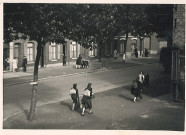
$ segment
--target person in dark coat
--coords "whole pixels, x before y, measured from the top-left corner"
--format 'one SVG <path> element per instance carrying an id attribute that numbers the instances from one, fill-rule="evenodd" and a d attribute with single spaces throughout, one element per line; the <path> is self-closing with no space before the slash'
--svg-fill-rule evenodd
<path id="1" fill-rule="evenodd" d="M 81 102 L 83 106 L 81 115 L 84 116 L 85 109 L 89 109 L 89 113 L 91 114 L 94 112 L 91 111 L 92 105 L 92 99 L 93 95 L 92 90 L 92 86 L 91 88 L 92 84 L 90 83 L 88 83 L 87 87 L 84 91 L 84 92 Z M 87 95 L 85 93 L 86 91 L 90 93 L 91 94 Z"/>
<path id="2" fill-rule="evenodd" d="M 80 54 L 76 61 L 76 68 L 81 68 L 82 66 L 82 58 L 81 54 Z"/>
<path id="3" fill-rule="evenodd" d="M 73 88 L 71 89 L 73 89 L 77 92 L 75 94 L 71 94 L 71 97 L 73 101 L 72 108 L 72 112 L 75 108 L 76 110 L 76 104 L 78 103 L 79 99 L 79 93 L 77 88 L 77 84 L 73 84 Z"/>
<path id="4" fill-rule="evenodd" d="M 149 76 L 148 72 L 145 74 L 144 81 L 145 93 L 148 94 L 149 84 Z"/>
<path id="5" fill-rule="evenodd" d="M 63 58 L 63 66 L 66 66 L 66 57 L 64 53 Z"/>
<path id="6" fill-rule="evenodd" d="M 140 81 L 139 82 L 139 78 L 138 76 L 136 80 L 137 86 L 138 87 L 134 89 L 134 96 L 135 96 L 133 101 L 136 102 L 136 101 L 138 97 L 142 98 L 142 94 L 141 96 L 142 90 L 142 85 Z"/>
<path id="7" fill-rule="evenodd" d="M 136 47 L 134 50 L 135 53 L 135 57 L 138 58 L 138 51 Z"/>
<path id="8" fill-rule="evenodd" d="M 27 59 L 25 55 L 22 63 L 23 71 L 23 72 L 27 72 L 26 71 Z"/>

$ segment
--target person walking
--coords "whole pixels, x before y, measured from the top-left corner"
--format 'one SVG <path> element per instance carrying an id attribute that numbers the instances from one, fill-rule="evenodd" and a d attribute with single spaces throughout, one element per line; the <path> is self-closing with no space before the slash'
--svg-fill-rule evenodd
<path id="1" fill-rule="evenodd" d="M 142 100 L 142 94 L 141 96 L 142 90 L 142 86 L 140 80 L 139 82 L 139 77 L 137 77 L 136 81 L 135 81 L 137 85 L 133 90 L 134 98 L 133 102 L 134 100 L 134 104 L 136 102 L 138 97 L 140 97 Z"/>
<path id="2" fill-rule="evenodd" d="M 26 71 L 27 59 L 25 55 L 22 63 L 23 71 L 23 72 L 27 72 Z"/>
<path id="3" fill-rule="evenodd" d="M 145 77 L 143 72 L 141 71 L 139 75 L 139 80 L 141 83 L 143 85 Z"/>
<path id="4" fill-rule="evenodd" d="M 14 59 L 12 61 L 13 68 L 13 72 L 17 72 L 16 71 L 18 67 L 17 64 L 18 66 L 18 62 L 14 56 Z"/>
<path id="5" fill-rule="evenodd" d="M 91 85 L 92 87 L 92 83 L 88 83 L 87 88 L 85 88 L 81 102 L 82 104 L 82 111 L 81 115 L 84 116 L 85 109 L 89 109 L 89 114 L 90 114 L 94 113 L 91 111 L 92 107 L 92 102 L 93 94 L 92 89 Z"/>
<path id="6" fill-rule="evenodd" d="M 70 90 L 70 94 L 73 101 L 72 106 L 72 111 L 74 111 L 74 109 L 77 109 L 77 105 L 79 101 L 79 93 L 77 88 L 77 84 L 73 84 L 73 86 Z"/>
<path id="7" fill-rule="evenodd" d="M 138 51 L 136 47 L 134 50 L 135 53 L 135 57 L 138 58 Z"/>

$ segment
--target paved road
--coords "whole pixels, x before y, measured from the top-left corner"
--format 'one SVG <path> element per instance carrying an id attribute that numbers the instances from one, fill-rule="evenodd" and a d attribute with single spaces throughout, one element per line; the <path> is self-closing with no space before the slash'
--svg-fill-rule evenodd
<path id="1" fill-rule="evenodd" d="M 98 70 L 105 70 L 105 68 L 108 69 L 113 69 L 127 67 L 137 66 L 143 64 L 158 63 L 158 59 L 156 58 L 142 58 L 138 59 L 130 59 L 126 61 L 126 63 L 116 60 L 107 60 L 103 69 L 102 67 L 102 63 L 100 62 L 97 61 L 99 60 L 90 61 L 90 67 L 86 69 L 75 69 L 73 65 L 61 66 L 57 67 L 45 68 L 40 68 L 39 71 L 39 76 L 38 74 L 39 79 L 53 78 L 55 76 L 65 76 L 71 74 L 71 75 L 79 73 L 85 73 L 95 72 Z M 26 72 L 28 73 L 18 72 L 14 73 L 10 72 L 5 72 L 3 75 L 3 83 L 4 87 L 6 86 L 19 84 L 27 82 L 30 82 L 33 78 L 33 69 L 32 71 L 31 69 Z"/>
<path id="2" fill-rule="evenodd" d="M 14 85 L 5 85 L 3 91 L 3 120 L 4 118 L 3 127 L 6 129 L 103 129 L 146 130 L 171 130 L 182 131 L 184 124 L 184 103 L 170 103 L 170 95 L 165 93 L 169 92 L 170 77 L 162 72 L 163 71 L 155 59 L 154 63 L 149 59 L 144 62 L 144 60 L 136 62 L 131 61 L 128 65 L 123 63 L 113 62 L 108 63 L 107 67 L 99 70 L 92 70 L 82 73 L 82 71 L 78 69 L 78 74 L 73 74 L 69 76 L 56 76 L 59 71 L 58 67 L 52 73 L 54 77 L 46 79 L 41 79 L 38 86 L 36 120 L 31 123 L 26 120 L 26 116 L 30 107 L 31 87 L 28 82 Z M 93 108 L 94 114 L 90 115 L 86 114 L 83 118 L 80 115 L 80 110 L 73 112 L 70 109 L 71 100 L 69 96 L 69 89 L 73 83 L 77 83 L 80 94 L 82 93 L 88 82 L 93 82 L 93 89 L 96 94 L 96 98 L 93 102 Z M 133 97 L 130 93 L 130 83 L 140 71 L 147 71 L 150 75 L 150 88 L 149 95 L 144 95 L 144 99 L 134 104 L 132 101 Z M 16 81 L 19 77 L 11 82 L 10 78 L 4 78 L 9 84 Z M 69 71 L 72 73 L 75 69 L 71 68 Z M 49 74 L 45 74 L 45 77 L 51 73 L 47 72 Z M 45 73 L 44 70 L 39 73 Z M 28 75 L 24 77 L 30 77 Z"/>
<path id="3" fill-rule="evenodd" d="M 98 92 L 103 91 L 114 88 L 120 87 L 124 85 L 128 84 L 134 79 L 135 79 L 137 74 L 145 68 L 146 71 L 148 71 L 151 77 L 151 80 L 156 79 L 160 79 L 162 75 L 161 69 L 159 68 L 158 64 L 148 64 L 146 65 L 137 66 L 131 67 L 126 67 L 117 69 L 109 70 L 102 70 L 95 72 L 91 73 L 87 73 L 70 76 L 55 78 L 45 80 L 41 80 L 38 85 L 38 90 L 37 99 L 38 97 L 37 105 L 39 106 L 50 103 L 67 99 L 69 98 L 69 90 L 72 86 L 73 83 L 77 83 L 78 85 L 79 92 L 82 93 L 84 89 L 89 82 L 93 82 L 93 86 L 94 92 Z M 3 117 L 6 118 L 11 115 L 17 112 L 22 111 L 29 108 L 30 104 L 31 93 L 32 87 L 28 84 L 30 83 L 22 83 L 24 84 L 13 85 L 4 87 L 3 94 Z"/>
<path id="4" fill-rule="evenodd" d="M 135 103 L 132 102 L 133 97 L 130 93 L 128 85 L 122 87 L 116 88 L 101 92 L 96 93 L 96 97 L 93 101 L 93 114 L 85 113 L 85 116 L 80 116 L 81 110 L 73 111 L 70 110 L 72 101 L 69 99 L 49 104 L 44 105 L 37 107 L 36 118 L 33 122 L 29 122 L 26 120 L 27 110 L 14 116 L 10 117 L 2 124 L 5 129 L 77 129 L 108 130 L 129 130 L 164 131 L 184 131 L 184 103 L 178 103 L 170 102 L 170 95 L 168 94 L 154 98 L 150 96 L 144 95 L 142 100 L 139 100 Z M 167 82 L 160 81 L 161 86 L 158 86 L 156 88 L 152 86 L 150 89 L 153 91 L 157 88 L 163 90 L 162 87 L 167 88 Z"/>

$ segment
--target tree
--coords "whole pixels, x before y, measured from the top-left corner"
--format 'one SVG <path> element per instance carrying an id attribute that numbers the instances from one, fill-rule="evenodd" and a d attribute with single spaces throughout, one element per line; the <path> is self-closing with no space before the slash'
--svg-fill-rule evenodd
<path id="1" fill-rule="evenodd" d="M 29 37 L 32 40 L 34 40 L 38 42 L 36 58 L 34 68 L 33 78 L 33 82 L 37 82 L 38 80 L 38 67 L 41 55 L 41 50 L 43 46 L 44 46 L 46 42 L 50 42 L 63 43 L 65 39 L 65 33 L 66 35 L 68 34 L 64 32 L 67 31 L 64 26 L 68 26 L 65 24 L 70 24 L 71 20 L 69 20 L 67 16 L 68 14 L 65 9 L 66 5 L 61 5 L 39 4 L 10 4 L 6 3 L 8 4 L 4 4 L 4 40 L 6 41 L 10 41 L 13 39 L 22 38 L 24 39 Z M 33 87 L 32 92 L 32 96 L 30 109 L 30 113 L 28 119 L 32 121 L 34 119 L 36 103 L 37 99 L 37 84 L 34 84 Z M 22 36 L 20 37 L 17 36 L 18 33 L 21 33 Z M 61 15 L 59 20 L 59 15 L 64 12 L 63 17 Z M 63 21 L 66 19 L 67 17 L 67 21 Z"/>
<path id="2" fill-rule="evenodd" d="M 152 28 L 153 29 L 152 25 L 153 26 L 151 22 L 150 21 L 148 14 L 148 9 L 147 11 L 148 5 L 139 5 L 134 8 L 133 9 L 133 17 L 135 18 L 132 23 L 134 28 L 134 31 L 132 31 L 132 34 L 135 36 L 139 37 L 140 41 L 140 55 L 142 55 L 142 42 L 144 38 L 144 37 L 149 36 L 153 33 L 153 32 Z"/>
<path id="3" fill-rule="evenodd" d="M 146 8 L 146 12 L 148 16 L 148 18 L 150 22 L 152 25 L 151 29 L 152 31 L 157 33 L 158 35 L 157 37 L 163 38 L 167 38 L 168 44 L 168 46 L 172 46 L 172 37 L 173 21 L 173 4 L 165 4 L 167 5 L 163 4 L 161 4 L 156 5 L 148 5 Z"/>

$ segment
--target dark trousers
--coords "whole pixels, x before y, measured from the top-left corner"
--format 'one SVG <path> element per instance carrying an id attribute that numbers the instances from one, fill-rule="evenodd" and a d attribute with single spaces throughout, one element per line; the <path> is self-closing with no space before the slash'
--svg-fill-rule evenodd
<path id="1" fill-rule="evenodd" d="M 26 72 L 26 66 L 23 66 L 23 72 Z"/>

